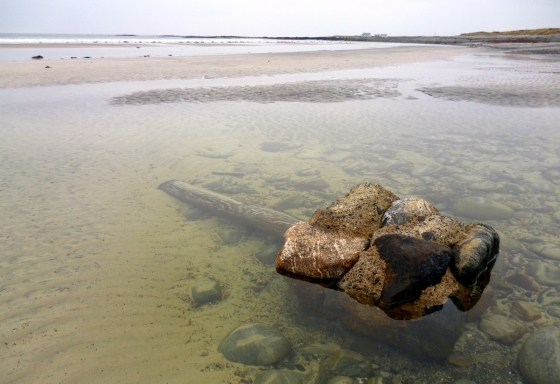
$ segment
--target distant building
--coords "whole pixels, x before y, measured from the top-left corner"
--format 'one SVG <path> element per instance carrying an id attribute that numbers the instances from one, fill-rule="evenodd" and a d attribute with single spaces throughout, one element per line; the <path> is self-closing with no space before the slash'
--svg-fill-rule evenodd
<path id="1" fill-rule="evenodd" d="M 387 34 L 376 34 L 373 36 L 383 38 L 387 37 Z"/>
<path id="2" fill-rule="evenodd" d="M 370 37 L 371 35 L 371 33 L 362 33 L 362 37 Z"/>

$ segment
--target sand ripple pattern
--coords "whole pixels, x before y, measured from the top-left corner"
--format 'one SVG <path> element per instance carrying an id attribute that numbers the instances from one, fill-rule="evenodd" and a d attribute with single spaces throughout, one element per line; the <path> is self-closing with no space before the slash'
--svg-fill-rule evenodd
<path id="1" fill-rule="evenodd" d="M 419 89 L 423 92 L 433 97 L 456 101 L 474 101 L 488 104 L 509 106 L 522 107 L 560 107 L 560 89 L 541 89 L 509 87 L 472 87 L 450 86 L 448 87 L 434 87 Z"/>
<path id="2" fill-rule="evenodd" d="M 186 88 L 161 89 L 137 92 L 113 98 L 110 104 L 117 105 L 138 105 L 181 102 L 202 103 L 225 101 L 245 101 L 262 103 L 281 102 L 298 102 L 329 103 L 353 100 L 368 100 L 376 98 L 391 98 L 401 95 L 397 90 L 398 80 L 394 79 L 345 79 L 347 80 L 307 81 L 270 85 Z"/>
<path id="3" fill-rule="evenodd" d="M 511 65 L 507 67 L 477 68 L 482 71 L 479 75 L 463 76 L 455 86 L 424 87 L 419 90 L 433 97 L 457 101 L 471 101 L 488 104 L 517 107 L 560 107 L 560 63 L 543 59 L 532 61 L 526 60 L 518 62 L 508 61 Z"/>

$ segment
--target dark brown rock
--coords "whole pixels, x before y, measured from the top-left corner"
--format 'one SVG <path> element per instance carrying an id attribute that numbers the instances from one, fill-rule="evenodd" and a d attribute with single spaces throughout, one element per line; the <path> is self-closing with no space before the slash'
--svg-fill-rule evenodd
<path id="1" fill-rule="evenodd" d="M 293 273 L 319 279 L 340 278 L 358 261 L 359 252 L 368 248 L 370 241 L 366 238 L 354 237 L 332 230 L 324 229 L 305 222 L 300 222 L 289 228 L 285 235 L 285 244 L 279 252 L 276 261 L 277 267 Z"/>
<path id="2" fill-rule="evenodd" d="M 449 264 L 451 256 L 451 248 L 422 240 L 397 234 L 389 234 L 376 239 L 374 244 L 377 248 L 381 259 L 386 262 L 384 285 L 380 300 L 381 306 L 391 306 L 418 299 L 423 289 L 436 284 L 440 282 Z"/>
<path id="3" fill-rule="evenodd" d="M 388 190 L 376 184 L 369 183 L 365 183 L 357 186 L 352 189 L 344 196 L 332 203 L 328 208 L 317 210 L 309 222 L 327 229 L 335 229 L 340 232 L 353 236 L 368 237 L 372 235 L 374 231 L 381 227 L 381 223 L 383 215 L 390 206 L 392 202 L 398 200 L 398 197 Z"/>
<path id="4" fill-rule="evenodd" d="M 470 225 L 466 228 L 467 232 L 467 237 L 452 246 L 453 254 L 450 266 L 454 275 L 460 283 L 467 287 L 475 285 L 480 275 L 494 263 L 499 251 L 499 237 L 496 231 L 487 225 L 474 223 Z"/>

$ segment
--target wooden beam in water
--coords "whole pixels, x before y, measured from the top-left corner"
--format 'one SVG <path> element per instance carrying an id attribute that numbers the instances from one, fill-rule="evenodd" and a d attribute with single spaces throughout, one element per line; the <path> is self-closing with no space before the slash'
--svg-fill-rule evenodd
<path id="1" fill-rule="evenodd" d="M 289 227 L 300 221 L 292 216 L 264 207 L 253 205 L 249 205 L 211 191 L 206 190 L 181 181 L 172 180 L 165 182 L 158 186 L 158 189 L 185 203 L 202 208 L 217 214 L 230 216 L 243 222 L 257 229 L 276 235 L 283 235 Z"/>

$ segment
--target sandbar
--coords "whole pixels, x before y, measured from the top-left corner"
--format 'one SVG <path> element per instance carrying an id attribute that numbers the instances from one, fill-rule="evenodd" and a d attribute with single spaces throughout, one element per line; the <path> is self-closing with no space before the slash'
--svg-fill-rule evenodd
<path id="1" fill-rule="evenodd" d="M 0 88 L 13 88 L 76 84 L 174 79 L 215 78 L 238 77 L 320 72 L 393 66 L 422 62 L 450 59 L 454 56 L 470 53 L 469 48 L 454 46 L 431 46 L 421 45 L 376 49 L 367 49 L 336 51 L 327 51 L 256 54 L 244 54 L 209 56 L 169 57 L 101 58 L 89 59 L 12 62 L 0 62 Z"/>

